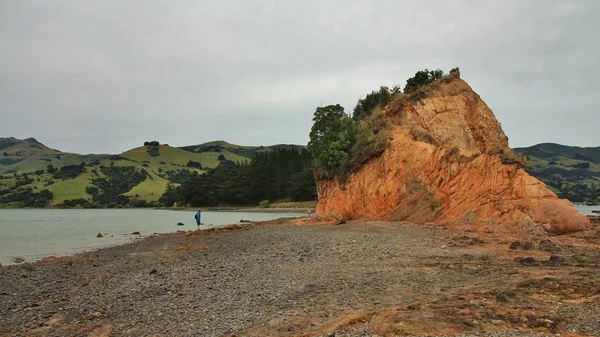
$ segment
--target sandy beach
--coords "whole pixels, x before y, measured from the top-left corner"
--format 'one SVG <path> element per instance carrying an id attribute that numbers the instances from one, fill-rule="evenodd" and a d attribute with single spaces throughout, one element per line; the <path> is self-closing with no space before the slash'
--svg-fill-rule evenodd
<path id="1" fill-rule="evenodd" d="M 439 226 L 377 221 L 353 221 L 337 225 L 316 224 L 305 218 L 238 225 L 226 228 L 151 236 L 132 243 L 68 257 L 46 259 L 39 262 L 0 267 L 0 336 L 392 336 L 415 335 L 498 336 L 596 336 L 600 333 L 600 231 L 596 230 L 563 236 L 522 236 L 518 239 L 502 234 L 452 231 Z"/>

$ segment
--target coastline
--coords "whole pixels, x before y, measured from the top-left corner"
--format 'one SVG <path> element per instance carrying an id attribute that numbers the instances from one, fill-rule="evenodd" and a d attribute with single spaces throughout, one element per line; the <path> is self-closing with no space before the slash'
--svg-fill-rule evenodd
<path id="1" fill-rule="evenodd" d="M 152 208 L 162 210 L 183 211 L 196 211 L 199 209 L 203 211 L 216 211 L 239 212 L 269 212 L 276 213 L 281 212 L 298 213 L 302 213 L 306 214 L 307 208 L 287 207 L 274 208 L 268 207 L 269 208 L 253 207 L 174 207 L 176 208 L 171 207 L 169 208 Z M 313 212 L 314 212 L 314 208 L 310 208 Z"/>
<path id="2" fill-rule="evenodd" d="M 111 334 L 130 336 L 150 335 L 247 336 L 327 336 L 332 335 L 367 336 L 431 334 L 450 335 L 454 333 L 467 336 L 494 330 L 494 336 L 548 336 L 567 331 L 590 335 L 600 330 L 600 298 L 596 291 L 600 278 L 597 262 L 600 258 L 600 234 L 598 230 L 561 237 L 519 237 L 519 245 L 514 238 L 492 233 L 458 232 L 431 225 L 376 221 L 352 221 L 336 225 L 319 223 L 312 219 L 300 218 L 232 225 L 199 231 L 184 231 L 150 236 L 126 244 L 68 256 L 0 268 L 0 335 L 57 336 L 86 335 L 107 336 Z"/>

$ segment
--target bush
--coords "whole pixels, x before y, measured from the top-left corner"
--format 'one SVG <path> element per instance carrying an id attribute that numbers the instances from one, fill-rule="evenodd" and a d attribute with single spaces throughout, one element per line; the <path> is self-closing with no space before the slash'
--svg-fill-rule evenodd
<path id="1" fill-rule="evenodd" d="M 409 93 L 434 81 L 441 78 L 444 74 L 442 70 L 439 69 L 430 71 L 426 68 L 425 70 L 417 72 L 414 77 L 410 78 L 406 81 L 406 85 L 404 89 L 404 93 Z"/>
<path id="2" fill-rule="evenodd" d="M 200 162 L 190 160 L 186 165 L 188 167 L 196 168 L 202 170 L 202 166 Z"/>
<path id="3" fill-rule="evenodd" d="M 513 152 L 511 149 L 493 149 L 488 152 L 489 155 L 498 155 L 500 158 L 502 163 L 507 165 L 511 165 L 515 164 L 521 168 L 525 168 L 526 164 L 526 158 L 523 154 Z"/>
<path id="4" fill-rule="evenodd" d="M 415 128 L 411 129 L 410 134 L 412 136 L 413 140 L 425 143 L 428 143 L 436 146 L 440 146 L 438 142 L 433 135 L 426 130 L 424 129 L 418 128 Z"/>
<path id="5" fill-rule="evenodd" d="M 392 97 L 392 93 L 388 87 L 382 86 L 379 91 L 373 91 L 366 95 L 365 99 L 360 99 L 354 109 L 352 119 L 355 121 L 359 121 L 369 115 L 376 108 L 383 109 L 390 101 Z M 393 93 L 399 93 L 399 89 L 395 88 Z"/>
<path id="6" fill-rule="evenodd" d="M 54 172 L 53 177 L 55 179 L 60 179 L 64 180 L 69 179 L 74 179 L 85 171 L 85 163 L 81 163 L 80 165 L 68 165 L 61 167 L 59 171 Z"/>
<path id="7" fill-rule="evenodd" d="M 155 157 L 159 156 L 159 147 L 157 146 L 151 146 L 147 148 L 147 151 L 150 156 Z"/>
<path id="8" fill-rule="evenodd" d="M 259 207 L 265 208 L 269 206 L 270 202 L 269 200 L 263 200 L 259 202 Z"/>
<path id="9" fill-rule="evenodd" d="M 352 172 L 357 170 L 366 162 L 370 159 L 380 155 L 387 147 L 389 143 L 389 137 L 385 128 L 386 125 L 383 119 L 381 109 L 377 108 L 374 111 L 356 125 L 355 132 L 353 136 L 354 141 L 347 157 L 343 164 L 343 168 L 339 177 L 343 180 Z"/>

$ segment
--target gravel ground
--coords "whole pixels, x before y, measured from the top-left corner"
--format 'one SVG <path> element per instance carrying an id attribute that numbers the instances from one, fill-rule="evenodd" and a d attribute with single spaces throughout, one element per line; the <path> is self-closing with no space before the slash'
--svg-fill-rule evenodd
<path id="1" fill-rule="evenodd" d="M 339 225 L 289 224 L 281 220 L 228 229 L 170 234 L 146 238 L 130 244 L 64 258 L 0 267 L 0 336 L 363 336 L 446 335 L 463 336 L 554 336 L 566 332 L 592 336 L 600 336 L 600 236 L 597 231 L 571 237 L 535 238 L 515 244 L 513 239 L 481 233 L 457 233 L 433 226 L 371 221 L 354 221 Z"/>

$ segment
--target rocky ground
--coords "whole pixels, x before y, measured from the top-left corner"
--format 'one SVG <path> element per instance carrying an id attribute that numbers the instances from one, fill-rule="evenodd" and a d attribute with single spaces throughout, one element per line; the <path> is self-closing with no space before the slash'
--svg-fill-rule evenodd
<path id="1" fill-rule="evenodd" d="M 393 336 L 416 335 L 501 336 L 600 336 L 600 231 L 596 230 L 565 236 L 520 236 L 519 241 L 506 234 L 452 231 L 435 226 L 373 221 L 355 221 L 337 225 L 314 225 L 299 219 L 241 226 L 234 228 L 154 236 L 129 244 L 71 257 L 0 267 L 0 336 Z"/>

